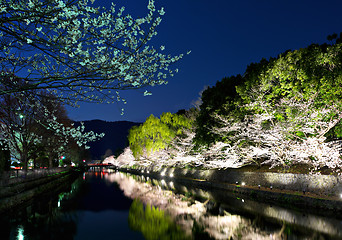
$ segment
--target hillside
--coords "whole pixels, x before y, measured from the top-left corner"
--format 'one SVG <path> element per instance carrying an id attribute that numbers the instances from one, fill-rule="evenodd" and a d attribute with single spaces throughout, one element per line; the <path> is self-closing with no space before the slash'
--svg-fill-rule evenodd
<path id="1" fill-rule="evenodd" d="M 105 133 L 105 136 L 101 140 L 94 142 L 89 142 L 90 149 L 89 149 L 93 160 L 100 159 L 110 150 L 114 154 L 127 146 L 128 146 L 127 136 L 129 129 L 133 126 L 141 124 L 133 122 L 126 121 L 122 121 L 110 122 L 99 120 L 92 120 L 88 121 L 83 121 L 86 131 L 93 131 L 97 133 Z M 80 124 L 80 121 L 75 123 L 76 126 Z"/>

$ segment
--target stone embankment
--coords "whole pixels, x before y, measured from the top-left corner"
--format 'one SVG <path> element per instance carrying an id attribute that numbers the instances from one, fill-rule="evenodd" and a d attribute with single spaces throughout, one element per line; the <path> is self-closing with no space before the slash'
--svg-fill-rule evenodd
<path id="1" fill-rule="evenodd" d="M 49 192 L 50 191 L 58 189 L 63 183 L 72 178 L 78 175 L 78 171 L 71 169 L 63 169 L 63 171 L 60 171 L 46 175 L 45 173 L 40 177 L 31 178 L 23 179 L 25 177 L 21 177 L 21 181 L 11 181 L 6 185 L 3 184 L 0 188 L 0 213 L 10 209 L 14 207 L 22 204 L 38 196 Z"/>
<path id="2" fill-rule="evenodd" d="M 216 188 L 231 191 L 239 195 L 247 195 L 259 201 L 264 201 L 289 204 L 301 207 L 303 206 L 316 208 L 336 210 L 342 210 L 342 177 L 334 175 L 319 175 L 301 174 L 283 173 L 261 172 L 251 172 L 234 169 L 216 170 L 181 169 L 175 168 L 167 168 L 156 170 L 152 168 L 140 169 L 128 169 L 122 168 L 121 171 L 142 175 L 146 175 L 152 178 L 164 178 L 173 181 L 187 182 L 187 184 L 204 188 Z"/>

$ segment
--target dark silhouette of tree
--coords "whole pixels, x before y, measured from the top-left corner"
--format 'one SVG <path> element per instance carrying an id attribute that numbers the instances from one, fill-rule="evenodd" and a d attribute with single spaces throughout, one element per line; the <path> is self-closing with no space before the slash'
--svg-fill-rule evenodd
<path id="1" fill-rule="evenodd" d="M 85 132 L 83 125 L 77 127 L 73 127 L 70 120 L 67 117 L 65 109 L 55 96 L 46 92 L 36 90 L 35 98 L 31 98 L 31 93 L 23 92 L 10 95 L 0 95 L 0 118 L 1 140 L 6 147 L 4 150 L 10 150 L 11 157 L 22 163 L 24 170 L 27 170 L 27 164 L 29 159 L 47 158 L 50 167 L 54 165 L 54 161 L 63 154 L 67 153 L 71 143 L 80 146 L 85 145 L 87 142 L 95 140 L 102 136 L 91 132 Z M 23 82 L 19 78 L 18 82 Z"/>

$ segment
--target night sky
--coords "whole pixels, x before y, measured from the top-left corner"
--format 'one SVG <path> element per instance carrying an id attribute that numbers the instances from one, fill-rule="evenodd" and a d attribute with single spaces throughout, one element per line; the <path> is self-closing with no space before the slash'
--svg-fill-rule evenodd
<path id="1" fill-rule="evenodd" d="M 240 0 L 156 0 L 157 9 L 163 6 L 166 12 L 158 29 L 158 34 L 151 44 L 158 48 L 162 45 L 166 45 L 164 53 L 175 55 L 191 50 L 191 54 L 184 57 L 177 65 L 179 73 L 168 79 L 169 84 L 151 88 L 152 96 L 143 96 L 144 90 L 129 90 L 121 93 L 126 99 L 128 103 L 124 106 L 122 103 L 102 105 L 94 104 L 84 104 L 78 109 L 67 107 L 70 118 L 74 120 L 84 120 L 99 119 L 109 121 L 128 120 L 126 121 L 142 122 L 151 114 L 158 116 L 163 112 L 176 112 L 180 109 L 189 109 L 199 98 L 199 93 L 207 86 L 212 86 L 224 77 L 243 73 L 248 65 L 253 62 L 258 62 L 263 58 L 275 57 L 279 54 L 289 49 L 293 50 L 306 47 L 313 43 L 322 43 L 327 42 L 326 37 L 334 32 L 338 33 L 342 32 L 342 1 L 334 0 Z M 130 14 L 134 17 L 146 16 L 148 0 L 113 0 L 119 7 L 124 5 L 126 8 L 125 13 Z M 105 4 L 110 5 L 110 0 L 105 1 L 97 0 L 95 4 Z M 123 116 L 120 115 L 122 106 L 126 109 Z"/>

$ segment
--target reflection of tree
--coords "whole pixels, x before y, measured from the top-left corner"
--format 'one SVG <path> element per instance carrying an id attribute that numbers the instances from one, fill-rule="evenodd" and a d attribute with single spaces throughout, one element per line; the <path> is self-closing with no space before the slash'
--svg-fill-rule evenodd
<path id="1" fill-rule="evenodd" d="M 180 237 L 185 235 L 178 236 L 179 232 L 178 228 L 173 228 L 169 225 L 168 229 L 164 229 L 157 214 L 153 215 L 157 211 L 162 211 L 166 213 L 168 217 L 164 217 L 174 222 L 173 224 L 181 229 L 194 239 L 269 239 L 271 234 L 275 240 L 282 239 L 278 234 L 279 230 L 262 229 L 257 227 L 247 218 L 235 214 L 231 214 L 223 210 L 219 215 L 215 215 L 220 212 L 213 212 L 210 205 L 210 201 L 201 202 L 193 199 L 187 199 L 185 196 L 193 193 L 187 190 L 181 190 L 185 195 L 173 193 L 175 186 L 162 179 L 160 182 L 153 180 L 153 185 L 149 182 L 145 182 L 145 180 L 136 180 L 132 177 L 119 172 L 112 175 L 111 179 L 117 182 L 127 197 L 141 201 L 134 200 L 129 212 L 129 225 L 133 230 L 137 230 L 142 232 L 146 239 L 183 239 Z M 171 185 L 170 190 L 164 190 L 164 188 L 168 189 L 167 185 Z M 161 232 L 167 237 L 162 238 Z M 170 235 L 172 230 L 176 231 Z M 181 189 L 179 185 L 176 189 Z"/>
<path id="2" fill-rule="evenodd" d="M 152 206 L 148 205 L 144 207 L 143 203 L 138 200 L 134 200 L 130 208 L 128 220 L 130 228 L 136 231 L 140 231 L 144 236 L 147 240 L 160 239 L 190 239 L 190 237 L 186 235 L 184 231 L 172 221 L 170 217 L 166 216 L 163 211 L 159 209 Z"/>
<path id="3" fill-rule="evenodd" d="M 26 208 L 20 208 L 15 210 L 15 212 L 9 212 L 8 216 L 0 216 L 0 225 L 6 227 L 2 229 L 1 234 L 2 239 L 21 239 L 22 236 L 26 239 L 73 239 L 77 232 L 79 214 L 75 211 L 71 211 L 74 209 L 65 208 L 65 205 L 69 203 L 68 199 L 74 199 L 80 193 L 82 180 L 72 183 L 76 178 L 70 178 L 58 186 L 53 190 L 32 200 Z M 13 236 L 7 238 L 7 234 Z"/>

